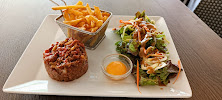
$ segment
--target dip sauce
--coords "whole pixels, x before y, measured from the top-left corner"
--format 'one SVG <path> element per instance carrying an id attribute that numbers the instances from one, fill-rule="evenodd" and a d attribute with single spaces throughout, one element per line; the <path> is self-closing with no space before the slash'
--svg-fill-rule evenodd
<path id="1" fill-rule="evenodd" d="M 127 72 L 127 68 L 126 68 L 125 64 L 119 61 L 114 61 L 110 63 L 109 63 L 107 67 L 106 68 L 106 72 L 112 75 L 122 75 L 126 73 Z"/>

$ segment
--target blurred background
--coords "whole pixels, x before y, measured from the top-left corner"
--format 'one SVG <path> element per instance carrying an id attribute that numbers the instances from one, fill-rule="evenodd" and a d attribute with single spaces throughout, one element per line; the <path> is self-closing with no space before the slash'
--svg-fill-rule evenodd
<path id="1" fill-rule="evenodd" d="M 193 12 L 203 21 L 216 33 L 222 38 L 222 0 L 181 0 L 182 4 L 183 3 Z"/>

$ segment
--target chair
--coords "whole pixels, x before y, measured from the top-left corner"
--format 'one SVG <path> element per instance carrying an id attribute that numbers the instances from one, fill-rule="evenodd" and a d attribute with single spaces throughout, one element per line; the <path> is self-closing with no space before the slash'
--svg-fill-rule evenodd
<path id="1" fill-rule="evenodd" d="M 201 0 L 201 1 L 197 7 L 194 11 L 195 14 L 204 22 L 216 33 L 222 38 L 222 0 Z"/>

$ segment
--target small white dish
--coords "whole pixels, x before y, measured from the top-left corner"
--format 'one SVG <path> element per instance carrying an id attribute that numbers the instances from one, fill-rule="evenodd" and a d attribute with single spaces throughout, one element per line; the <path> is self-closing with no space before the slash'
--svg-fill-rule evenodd
<path id="1" fill-rule="evenodd" d="M 109 54 L 111 55 L 107 55 L 102 61 L 101 68 L 104 74 L 108 77 L 114 80 L 120 80 L 124 79 L 130 75 L 132 71 L 133 67 L 133 64 L 131 60 L 126 55 L 120 54 Z M 119 61 L 123 63 L 126 67 L 127 71 L 125 74 L 121 75 L 114 75 L 107 73 L 106 68 L 111 62 L 112 62 L 114 61 Z"/>

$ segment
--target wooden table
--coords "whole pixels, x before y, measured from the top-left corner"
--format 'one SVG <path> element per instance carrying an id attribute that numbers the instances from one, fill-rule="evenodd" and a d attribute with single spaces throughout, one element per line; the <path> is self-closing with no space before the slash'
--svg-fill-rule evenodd
<path id="1" fill-rule="evenodd" d="M 84 3 L 88 2 L 90 6 L 95 5 L 99 6 L 102 9 L 110 11 L 115 15 L 134 15 L 135 12 L 140 11 L 146 10 L 146 14 L 153 16 L 161 16 L 165 18 L 167 24 L 172 37 L 184 67 L 187 76 L 192 89 L 193 95 L 190 99 L 209 100 L 222 99 L 222 63 L 222 39 L 218 36 L 203 22 L 183 4 L 178 0 L 83 0 Z M 35 32 L 38 28 L 44 17 L 48 14 L 59 13 L 59 11 L 53 11 L 49 8 L 55 4 L 53 4 L 47 0 L 0 0 L 0 35 L 0 61 L 1 65 L 0 70 L 0 86 L 2 87 L 21 55 L 33 36 Z M 0 91 L 0 100 L 52 100 L 83 99 L 81 100 L 90 99 L 102 100 L 117 99 L 130 99 L 128 98 L 113 98 L 91 97 L 77 97 L 55 96 L 27 95 L 2 93 L 4 92 Z M 67 4 L 75 4 L 78 0 L 70 0 Z M 55 1 L 61 4 L 63 3 L 59 0 Z"/>

